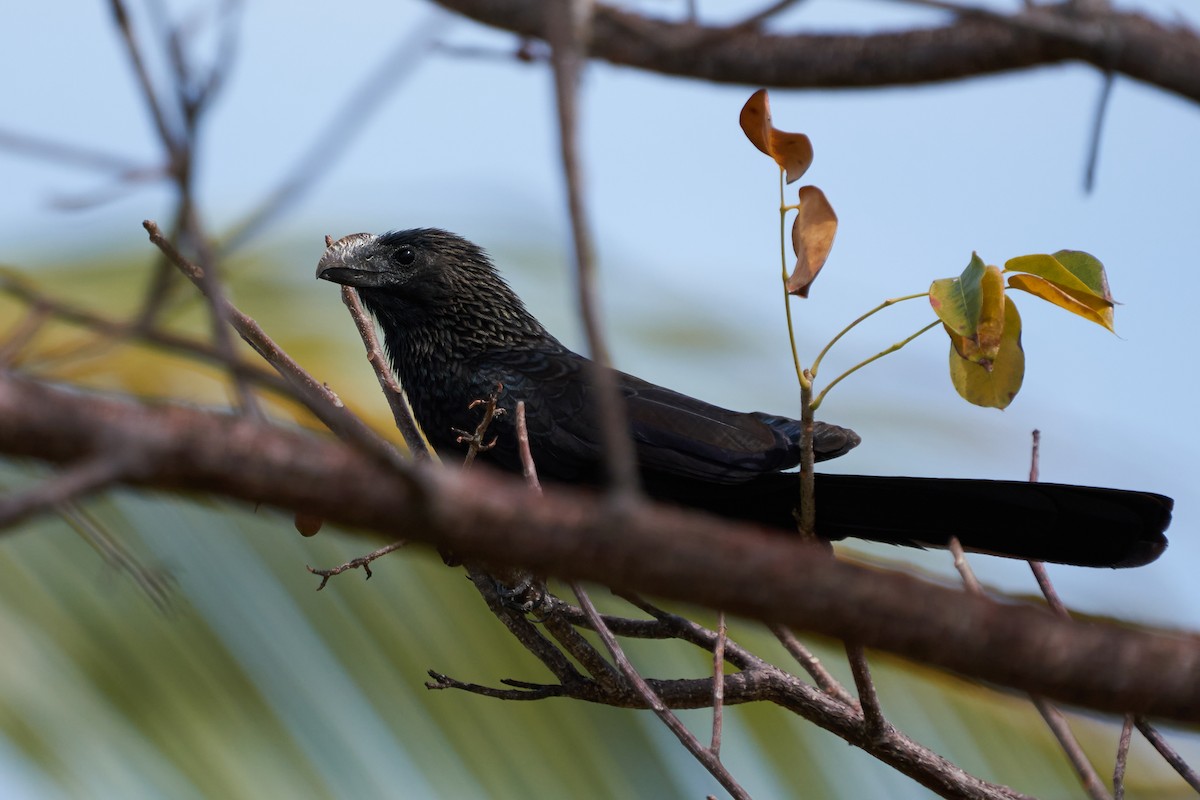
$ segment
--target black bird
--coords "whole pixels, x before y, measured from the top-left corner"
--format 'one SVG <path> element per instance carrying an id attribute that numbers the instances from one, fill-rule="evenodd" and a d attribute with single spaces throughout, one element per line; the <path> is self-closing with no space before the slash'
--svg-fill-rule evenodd
<path id="1" fill-rule="evenodd" d="M 489 429 L 498 444 L 478 457 L 506 471 L 521 472 L 513 410 L 524 399 L 533 460 L 543 481 L 595 485 L 603 480 L 593 387 L 587 375 L 587 360 L 562 345 L 526 309 L 481 248 L 450 232 L 425 228 L 374 235 L 362 233 L 344 237 L 325 250 L 316 277 L 355 288 L 380 325 L 393 366 L 426 437 L 443 458 L 460 458 L 465 450 L 455 430 L 474 431 L 480 416 L 468 406 L 504 386 L 499 405 L 510 413 L 497 417 Z M 1041 483 L 818 474 L 816 531 L 826 540 L 854 537 L 909 546 L 945 546 L 953 535 L 969 550 L 1010 557 L 1088 566 L 1131 567 L 1152 562 L 1164 549 L 1173 501 L 1151 493 Z M 657 499 L 794 532 L 799 480 L 791 469 L 800 463 L 800 421 L 780 416 L 730 411 L 618 372 L 644 488 Z M 816 422 L 816 459 L 821 460 L 843 455 L 861 441 L 852 430 Z"/>

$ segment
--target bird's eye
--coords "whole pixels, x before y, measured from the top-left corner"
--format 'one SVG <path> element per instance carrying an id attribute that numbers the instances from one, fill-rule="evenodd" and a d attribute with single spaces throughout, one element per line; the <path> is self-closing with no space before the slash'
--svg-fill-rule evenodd
<path id="1" fill-rule="evenodd" d="M 415 260 L 415 252 L 412 247 L 406 246 L 402 246 L 396 253 L 395 258 L 396 262 L 402 266 L 408 266 L 413 264 Z"/>

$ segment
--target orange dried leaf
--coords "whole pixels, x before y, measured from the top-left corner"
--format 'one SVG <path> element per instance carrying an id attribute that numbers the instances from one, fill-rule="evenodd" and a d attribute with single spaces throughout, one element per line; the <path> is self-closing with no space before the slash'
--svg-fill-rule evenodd
<path id="1" fill-rule="evenodd" d="M 804 134 L 783 132 L 772 126 L 767 90 L 763 89 L 754 93 L 746 103 L 740 113 L 739 122 L 746 136 L 759 150 L 773 158 L 786 173 L 786 182 L 790 184 L 798 179 L 807 171 L 813 160 L 813 150 L 810 139 Z"/>
<path id="2" fill-rule="evenodd" d="M 771 126 L 771 121 L 767 91 L 761 88 L 751 96 L 741 110 L 739 118 L 740 125 L 747 137 L 756 148 L 767 155 L 771 155 L 769 148 L 769 133 Z"/>
<path id="3" fill-rule="evenodd" d="M 799 210 L 792 229 L 793 246 L 796 256 L 796 265 L 786 284 L 787 293 L 807 298 L 810 287 L 825 263 L 831 250 L 838 224 L 837 217 L 823 192 L 815 186 L 803 186 L 799 191 Z"/>

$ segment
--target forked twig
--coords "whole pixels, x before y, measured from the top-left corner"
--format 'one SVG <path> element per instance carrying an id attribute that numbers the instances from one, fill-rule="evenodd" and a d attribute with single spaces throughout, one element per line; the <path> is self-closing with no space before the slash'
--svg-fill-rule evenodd
<path id="1" fill-rule="evenodd" d="M 352 569 L 360 568 L 364 570 L 367 581 L 371 578 L 373 574 L 369 564 L 384 555 L 404 547 L 408 542 L 404 540 L 397 540 L 374 551 L 364 556 L 358 557 L 333 568 L 325 569 L 319 569 L 306 565 L 306 569 L 309 573 L 323 577 L 317 589 L 318 592 L 325 587 L 331 577 Z"/>
<path id="2" fill-rule="evenodd" d="M 478 454 L 492 449 L 498 441 L 498 436 L 494 436 L 490 442 L 486 440 L 486 434 L 493 420 L 497 417 L 506 413 L 505 409 L 498 407 L 498 400 L 503 391 L 503 384 L 497 383 L 495 389 L 487 399 L 474 399 L 468 406 L 468 410 L 483 406 L 484 412 L 480 422 L 474 432 L 454 429 L 459 444 L 468 444 L 468 450 L 462 466 L 463 471 L 469 470 Z"/>
<path id="3" fill-rule="evenodd" d="M 862 712 L 865 734 L 873 740 L 882 740 L 894 731 L 884 716 L 873 680 L 871 676 L 864 648 L 859 644 L 847 641 L 845 645 L 848 660 L 854 679 Z"/>
<path id="4" fill-rule="evenodd" d="M 682 723 L 677 716 L 662 701 L 628 659 L 616 638 L 607 628 L 581 584 L 572 581 L 570 585 L 593 628 L 597 632 L 618 668 L 646 704 L 664 723 L 688 750 L 723 786 L 734 798 L 750 798 L 749 794 L 737 782 L 720 761 L 717 753 L 704 746 Z"/>
<path id="5" fill-rule="evenodd" d="M 769 629 L 789 653 L 809 675 L 820 689 L 848 707 L 858 707 L 858 701 L 832 675 L 809 649 L 799 641 L 791 630 L 779 624 L 770 624 Z"/>

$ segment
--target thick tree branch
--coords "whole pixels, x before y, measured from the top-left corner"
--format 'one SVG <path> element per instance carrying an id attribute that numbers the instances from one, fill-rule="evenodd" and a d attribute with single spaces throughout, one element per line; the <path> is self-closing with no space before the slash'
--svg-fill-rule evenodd
<path id="1" fill-rule="evenodd" d="M 595 8 L 588 52 L 595 58 L 648 71 L 718 82 L 782 88 L 859 88 L 933 83 L 1075 61 L 1145 82 L 1195 101 L 1200 101 L 1200 40 L 1194 31 L 1181 27 L 1168 27 L 1139 14 L 1084 10 L 1068 4 L 1039 5 L 1008 16 L 963 13 L 945 26 L 865 35 L 807 34 L 775 34 L 737 26 L 728 29 L 653 18 L 599 3 Z M 436 0 L 440 5 L 488 25 L 533 38 L 543 37 L 547 4 L 540 0 Z"/>
<path id="2" fill-rule="evenodd" d="M 371 529 L 391 539 L 402 537 L 431 542 L 491 563 L 517 565 L 541 574 L 600 582 L 619 590 L 647 592 L 854 641 L 984 680 L 1103 711 L 1132 712 L 1200 723 L 1200 639 L 1194 636 L 1059 619 L 1045 609 L 997 603 L 902 574 L 869 569 L 834 559 L 792 538 L 682 510 L 641 504 L 631 507 L 620 526 L 608 526 L 603 504 L 589 493 L 556 488 L 539 499 L 519 481 L 480 469 L 463 476 L 448 470 L 389 467 L 338 442 L 230 416 L 170 405 L 154 407 L 84 394 L 0 372 L 0 452 L 65 464 L 98 455 L 116 446 L 132 451 L 139 469 L 125 474 L 126 483 L 157 489 L 204 492 L 311 513 L 339 523 Z"/>

